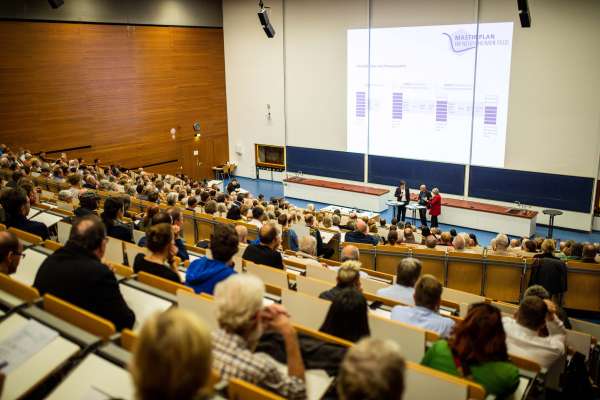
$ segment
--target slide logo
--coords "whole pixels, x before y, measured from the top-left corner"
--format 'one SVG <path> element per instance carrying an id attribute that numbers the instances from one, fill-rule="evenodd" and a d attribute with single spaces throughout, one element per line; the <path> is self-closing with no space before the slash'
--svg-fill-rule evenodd
<path id="1" fill-rule="evenodd" d="M 496 35 L 493 33 L 481 33 L 478 35 L 463 30 L 459 30 L 450 34 L 445 32 L 441 33 L 448 38 L 451 50 L 455 53 L 462 53 L 474 49 L 478 45 L 483 46 L 496 45 Z"/>

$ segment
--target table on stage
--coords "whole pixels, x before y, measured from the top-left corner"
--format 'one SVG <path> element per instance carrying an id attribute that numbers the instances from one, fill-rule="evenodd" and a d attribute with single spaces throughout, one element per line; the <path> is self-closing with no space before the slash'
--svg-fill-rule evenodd
<path id="1" fill-rule="evenodd" d="M 296 177 L 285 178 L 283 182 L 285 197 L 289 197 L 330 204 L 334 204 L 351 208 L 356 209 L 379 212 L 387 210 L 386 201 L 389 197 L 389 190 L 367 186 L 329 181 L 318 179 Z"/>

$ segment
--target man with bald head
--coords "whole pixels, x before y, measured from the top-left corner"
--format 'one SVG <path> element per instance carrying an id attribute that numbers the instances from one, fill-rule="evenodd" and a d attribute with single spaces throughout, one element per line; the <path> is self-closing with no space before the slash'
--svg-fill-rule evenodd
<path id="1" fill-rule="evenodd" d="M 33 286 L 37 288 L 42 295 L 49 293 L 108 320 L 112 322 L 118 331 L 124 328 L 132 328 L 135 321 L 135 316 L 133 312 L 127 305 L 122 296 L 115 276 L 109 268 L 101 262 L 107 245 L 106 229 L 100 218 L 92 214 L 75 221 L 72 228 L 69 239 L 63 248 L 56 251 L 43 262 L 37 273 Z"/>
<path id="2" fill-rule="evenodd" d="M 422 184 L 419 189 L 418 198 L 418 202 L 420 206 L 427 206 L 432 197 L 431 192 L 428 191 L 426 185 Z M 427 221 L 426 216 L 427 208 L 420 208 L 419 211 L 421 226 L 427 227 Z"/>
<path id="3" fill-rule="evenodd" d="M 266 223 L 259 230 L 259 244 L 250 244 L 243 253 L 242 258 L 257 264 L 269 266 L 280 269 L 283 269 L 283 262 L 281 254 L 278 250 L 281 243 L 281 233 L 275 223 Z"/>
<path id="4" fill-rule="evenodd" d="M 22 257 L 23 247 L 16 236 L 12 232 L 4 231 L 0 233 L 0 273 L 9 275 L 15 273 Z"/>
<path id="5" fill-rule="evenodd" d="M 366 223 L 361 219 L 357 219 L 356 223 L 356 227 L 354 231 L 350 232 L 345 235 L 345 242 L 362 243 L 374 245 L 378 245 L 378 239 L 368 234 L 368 227 Z"/>

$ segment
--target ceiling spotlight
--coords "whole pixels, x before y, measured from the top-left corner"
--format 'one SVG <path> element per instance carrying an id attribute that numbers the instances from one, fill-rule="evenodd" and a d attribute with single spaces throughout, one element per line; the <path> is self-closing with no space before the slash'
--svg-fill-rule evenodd
<path id="1" fill-rule="evenodd" d="M 260 23 L 264 31 L 268 38 L 273 38 L 275 35 L 275 31 L 269 20 L 269 11 L 270 7 L 265 7 L 262 0 L 259 0 L 259 8 L 258 15 Z"/>

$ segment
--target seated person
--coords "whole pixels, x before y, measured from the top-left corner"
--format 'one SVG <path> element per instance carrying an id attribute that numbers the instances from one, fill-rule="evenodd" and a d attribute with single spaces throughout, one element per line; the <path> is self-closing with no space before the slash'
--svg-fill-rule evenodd
<path id="1" fill-rule="evenodd" d="M 308 264 L 323 267 L 323 264 L 321 264 L 316 256 L 316 239 L 312 236 L 308 235 L 306 236 L 302 236 L 299 241 L 299 251 L 296 252 L 295 256 L 290 256 L 289 259 L 308 265 Z"/>
<path id="2" fill-rule="evenodd" d="M 505 316 L 502 321 L 507 338 L 508 353 L 535 361 L 543 368 L 549 369 L 556 363 L 564 359 L 566 338 L 566 329 L 556 314 L 557 308 L 551 300 L 543 300 L 536 296 L 528 296 L 523 299 L 516 314 L 512 316 Z"/>
<path id="3" fill-rule="evenodd" d="M 144 324 L 134 347 L 130 370 L 135 389 L 136 399 L 143 400 L 166 399 L 191 400 L 204 400 L 209 399 L 204 394 L 211 392 L 210 383 L 212 359 L 211 355 L 212 347 L 210 331 L 197 316 L 181 309 L 171 308 L 165 312 L 152 315 Z"/>
<path id="4" fill-rule="evenodd" d="M 282 231 L 287 231 L 289 239 L 289 249 L 293 251 L 298 251 L 299 246 L 298 241 L 298 236 L 294 229 L 290 228 L 289 225 L 290 222 L 288 216 L 283 213 L 277 218 L 278 222 L 281 226 Z"/>
<path id="5" fill-rule="evenodd" d="M 259 228 L 261 228 L 263 224 L 262 222 L 262 218 L 264 214 L 264 209 L 261 207 L 256 206 L 252 208 L 252 218 L 248 223 L 256 226 Z"/>
<path id="6" fill-rule="evenodd" d="M 384 297 L 396 300 L 407 305 L 414 306 L 414 287 L 421 274 L 422 266 L 420 261 L 415 258 L 403 258 L 397 266 L 396 275 L 396 282 L 389 287 L 380 289 L 376 292 L 378 296 Z"/>
<path id="7" fill-rule="evenodd" d="M 15 273 L 23 255 L 23 245 L 13 233 L 9 231 L 0 231 L 0 273 L 8 275 Z"/>
<path id="8" fill-rule="evenodd" d="M 417 242 L 415 236 L 411 227 L 405 227 L 403 231 L 403 238 L 404 243 L 409 244 L 416 244 Z"/>
<path id="9" fill-rule="evenodd" d="M 483 303 L 473 304 L 464 320 L 457 324 L 450 339 L 437 341 L 429 349 L 422 360 L 422 364 L 449 374 L 473 380 L 484 387 L 488 395 L 493 395 L 499 398 L 504 398 L 513 393 L 519 385 L 519 369 L 509 361 L 506 342 L 506 335 L 503 328 L 501 311 L 491 305 Z"/>
<path id="10" fill-rule="evenodd" d="M 106 227 L 107 235 L 114 238 L 127 242 L 133 243 L 133 229 L 131 226 L 120 221 L 124 214 L 124 204 L 121 198 L 113 197 L 108 197 L 104 203 L 104 207 L 101 218 Z"/>
<path id="11" fill-rule="evenodd" d="M 539 285 L 532 285 L 526 289 L 523 295 L 523 298 L 530 296 L 536 296 L 544 300 L 551 300 L 551 295 L 543 286 Z M 566 329 L 572 329 L 571 323 L 565 310 L 561 306 L 556 306 L 556 314 L 563 323 Z"/>
<path id="12" fill-rule="evenodd" d="M 596 249 L 594 245 L 590 243 L 588 243 L 584 245 L 582 253 L 582 257 L 581 261 L 585 263 L 597 263 L 596 257 L 597 253 Z"/>
<path id="13" fill-rule="evenodd" d="M 365 338 L 349 349 L 341 365 L 337 380 L 337 389 L 340 400 L 402 400 L 405 386 L 405 362 L 399 347 L 396 343 L 389 340 L 370 338 Z"/>
<path id="14" fill-rule="evenodd" d="M 69 239 L 65 245 L 46 258 L 39 268 L 33 285 L 41 294 L 50 293 L 64 300 L 89 311 L 112 322 L 118 331 L 124 328 L 132 328 L 135 321 L 135 316 L 122 297 L 116 278 L 112 271 L 100 261 L 104 255 L 107 243 L 105 226 L 98 217 L 92 215 L 76 220 L 73 225 Z"/>
<path id="15" fill-rule="evenodd" d="M 195 260 L 190 264 L 186 272 L 186 285 L 192 287 L 196 293 L 204 292 L 212 295 L 216 284 L 228 278 L 230 275 L 235 274 L 232 263 L 232 257 L 238 252 L 238 236 L 234 227 L 227 224 L 216 224 L 210 240 L 211 258 L 205 256 Z"/>
<path id="16" fill-rule="evenodd" d="M 318 297 L 325 300 L 333 301 L 336 296 L 345 288 L 354 288 L 360 291 L 362 290 L 360 278 L 360 263 L 356 261 L 345 261 L 339 268 L 337 272 L 337 285 L 331 289 L 323 292 Z"/>
<path id="17" fill-rule="evenodd" d="M 440 282 L 433 275 L 423 275 L 416 283 L 414 297 L 415 307 L 405 306 L 395 306 L 392 310 L 391 315 L 391 319 L 438 333 L 441 337 L 449 337 L 454 325 L 454 320 L 439 315 L 439 310 L 443 288 Z"/>
<path id="18" fill-rule="evenodd" d="M 146 233 L 146 246 L 151 253 L 147 255 L 142 253 L 137 254 L 133 266 L 134 272 L 138 273 L 142 271 L 178 283 L 182 283 L 178 273 L 178 259 L 175 257 L 177 249 L 173 240 L 173 232 L 170 224 L 166 223 L 161 223 L 151 226 Z"/>
<path id="19" fill-rule="evenodd" d="M 329 247 L 323 242 L 321 233 L 318 228 L 315 218 L 312 214 L 307 214 L 304 218 L 306 226 L 309 227 L 310 235 L 314 237 L 317 243 L 317 256 L 319 257 L 330 258 L 335 252 L 333 248 Z"/>
<path id="20" fill-rule="evenodd" d="M 436 249 L 438 242 L 437 238 L 433 235 L 429 234 L 431 235 L 426 236 L 424 240 L 425 248 L 430 249 Z"/>
<path id="21" fill-rule="evenodd" d="M 178 236 L 183 224 L 183 216 L 180 210 L 176 206 L 168 209 L 164 212 L 160 211 L 153 215 L 150 220 L 150 225 L 146 227 L 146 233 L 150 227 L 157 224 L 166 223 L 170 225 L 174 236 L 174 243 L 177 249 L 176 256 L 180 258 L 182 261 L 189 260 L 189 256 L 184 241 Z M 139 247 L 146 247 L 147 237 L 143 235 L 138 242 Z"/>
<path id="22" fill-rule="evenodd" d="M 325 333 L 353 342 L 358 342 L 361 338 L 370 336 L 370 332 L 368 320 L 368 310 L 367 301 L 360 291 L 353 287 L 348 287 L 339 291 L 333 299 L 323 323 L 319 330 Z"/>
<path id="23" fill-rule="evenodd" d="M 74 211 L 75 217 L 82 217 L 93 214 L 95 215 L 97 213 L 98 205 L 98 198 L 95 193 L 90 191 L 83 192 L 79 196 L 79 206 Z"/>
<path id="24" fill-rule="evenodd" d="M 277 250 L 281 243 L 281 234 L 275 224 L 271 223 L 267 223 L 260 228 L 259 233 L 259 244 L 250 244 L 244 252 L 242 258 L 257 264 L 269 266 L 280 269 L 284 269 L 281 253 Z"/>
<path id="25" fill-rule="evenodd" d="M 551 239 L 544 239 L 541 245 L 542 253 L 534 255 L 534 261 L 531 267 L 531 272 L 528 286 L 535 285 L 540 285 L 544 287 L 558 304 L 561 304 L 562 294 L 567 291 L 567 267 L 565 262 L 554 255 L 555 247 L 555 242 Z"/>
<path id="26" fill-rule="evenodd" d="M 260 279 L 250 274 L 236 274 L 221 282 L 215 287 L 215 300 L 216 312 L 219 328 L 212 333 L 213 345 L 213 369 L 219 373 L 222 380 L 227 381 L 231 378 L 238 378 L 272 391 L 287 399 L 298 400 L 306 398 L 306 390 L 304 365 L 296 332 L 285 309 L 280 304 L 263 307 L 264 285 Z M 263 353 L 253 353 L 263 330 L 274 330 L 282 335 L 285 344 L 287 364 L 287 374 L 281 371 L 278 363 L 271 357 Z"/>
<path id="27" fill-rule="evenodd" d="M 363 220 L 359 219 L 356 222 L 356 227 L 354 231 L 346 233 L 345 238 L 345 242 L 364 243 L 366 244 L 377 245 L 379 241 L 378 239 L 368 234 L 368 226 Z"/>
<path id="28" fill-rule="evenodd" d="M 30 211 L 30 201 L 26 192 L 22 189 L 19 188 L 15 189 L 8 189 L 2 192 L 0 199 L 0 203 L 4 209 L 5 217 L 5 223 L 7 227 L 11 227 L 39 236 L 44 240 L 49 239 L 49 231 L 46 225 L 40 222 L 29 220 L 27 217 Z"/>
<path id="29" fill-rule="evenodd" d="M 491 255 L 512 256 L 518 256 L 515 252 L 509 250 L 509 240 L 507 234 L 499 233 L 492 241 L 492 250 L 487 253 Z"/>
<path id="30" fill-rule="evenodd" d="M 398 231 L 397 229 L 390 229 L 388 233 L 387 240 L 387 244 L 390 246 L 401 246 L 403 240 L 404 239 L 399 236 Z"/>
<path id="31" fill-rule="evenodd" d="M 238 205 L 233 204 L 229 209 L 227 212 L 226 217 L 227 219 L 235 221 L 238 221 L 242 220 L 241 212 L 240 207 L 236 206 Z"/>

